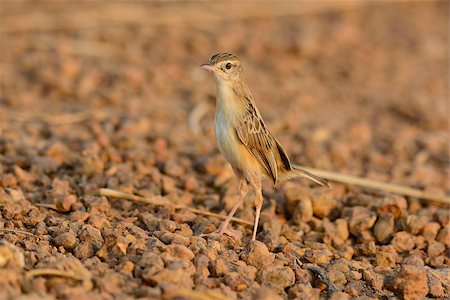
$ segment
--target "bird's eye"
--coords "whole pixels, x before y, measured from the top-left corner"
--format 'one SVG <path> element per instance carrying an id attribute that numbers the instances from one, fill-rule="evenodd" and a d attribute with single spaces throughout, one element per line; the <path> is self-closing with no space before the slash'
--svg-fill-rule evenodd
<path id="1" fill-rule="evenodd" d="M 231 63 L 227 63 L 225 67 L 227 67 L 225 68 L 229 70 L 231 67 L 232 66 Z"/>

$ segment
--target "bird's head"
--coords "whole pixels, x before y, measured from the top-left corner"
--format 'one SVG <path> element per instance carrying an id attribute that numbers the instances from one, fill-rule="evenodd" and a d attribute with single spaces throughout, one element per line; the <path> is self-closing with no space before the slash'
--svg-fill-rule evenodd
<path id="1" fill-rule="evenodd" d="M 213 72 L 217 80 L 228 81 L 232 81 L 241 80 L 243 71 L 242 67 L 235 54 L 229 53 L 219 53 L 212 56 L 207 64 L 200 65 L 202 68 L 207 70 Z"/>

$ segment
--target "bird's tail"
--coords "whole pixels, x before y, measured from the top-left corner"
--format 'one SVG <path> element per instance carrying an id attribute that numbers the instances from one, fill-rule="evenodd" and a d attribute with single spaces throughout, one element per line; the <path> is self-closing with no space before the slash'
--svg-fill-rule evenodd
<path id="1" fill-rule="evenodd" d="M 322 186 L 326 186 L 331 188 L 331 186 L 326 180 L 315 175 L 310 172 L 307 171 L 298 166 L 292 166 L 292 170 L 289 173 L 288 177 L 291 178 L 301 177 L 306 178 Z"/>

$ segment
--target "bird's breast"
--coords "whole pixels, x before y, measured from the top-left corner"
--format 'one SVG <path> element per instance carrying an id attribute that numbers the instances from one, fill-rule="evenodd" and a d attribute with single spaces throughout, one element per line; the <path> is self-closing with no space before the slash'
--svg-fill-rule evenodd
<path id="1" fill-rule="evenodd" d="M 223 82 L 217 81 L 217 95 L 215 119 L 214 131 L 218 146 L 222 154 L 229 163 L 235 168 L 254 173 L 260 171 L 260 165 L 256 159 L 242 143 L 239 139 L 236 132 L 236 125 L 245 110 L 242 103 L 233 90 L 231 85 Z"/>
<path id="2" fill-rule="evenodd" d="M 238 150 L 237 145 L 239 142 L 235 132 L 235 124 L 239 114 L 239 108 L 234 98 L 235 96 L 230 86 L 222 83 L 218 82 L 217 89 L 217 97 L 215 119 L 215 126 L 214 126 L 216 138 L 219 148 L 227 160 L 230 160 L 231 156 Z"/>
<path id="3" fill-rule="evenodd" d="M 219 148 L 221 152 L 230 163 L 236 160 L 236 156 L 240 155 L 238 150 L 239 142 L 236 135 L 234 128 L 229 119 L 224 111 L 218 110 L 215 116 L 215 124 L 214 129 L 217 142 Z"/>

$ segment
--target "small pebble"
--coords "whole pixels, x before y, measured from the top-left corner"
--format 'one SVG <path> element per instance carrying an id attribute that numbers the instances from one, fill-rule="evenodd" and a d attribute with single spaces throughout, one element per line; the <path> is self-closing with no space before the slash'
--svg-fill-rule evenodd
<path id="1" fill-rule="evenodd" d="M 257 280 L 260 284 L 275 288 L 278 290 L 283 290 L 288 287 L 294 285 L 295 281 L 295 275 L 294 271 L 290 268 L 286 266 L 282 266 L 275 264 L 267 265 L 260 270 L 258 274 Z"/>
<path id="2" fill-rule="evenodd" d="M 259 241 L 254 241 L 248 245 L 245 251 L 242 255 L 242 259 L 250 265 L 254 266 L 258 270 L 267 265 L 271 264 L 275 260 L 275 255 L 268 250 L 267 246 L 263 243 Z"/>
<path id="3" fill-rule="evenodd" d="M 415 245 L 413 237 L 410 233 L 403 231 L 401 231 L 394 234 L 394 237 L 392 241 L 392 245 L 393 245 L 396 251 L 401 253 L 404 252 L 408 252 L 413 249 Z"/>
<path id="4" fill-rule="evenodd" d="M 77 242 L 77 238 L 76 234 L 72 231 L 68 231 L 57 235 L 53 240 L 53 241 L 55 244 L 55 245 L 64 247 L 67 250 L 71 250 L 76 246 Z"/>

